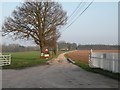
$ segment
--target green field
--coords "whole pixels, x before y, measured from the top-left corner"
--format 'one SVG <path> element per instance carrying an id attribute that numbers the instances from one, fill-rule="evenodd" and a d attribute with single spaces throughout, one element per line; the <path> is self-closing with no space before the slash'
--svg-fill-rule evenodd
<path id="1" fill-rule="evenodd" d="M 31 51 L 27 52 L 19 52 L 9 53 L 7 54 L 11 54 L 12 59 L 11 60 L 11 65 L 3 66 L 3 69 L 20 69 L 24 68 L 38 65 L 42 65 L 46 63 L 46 62 L 51 59 L 53 58 L 47 59 L 40 59 L 40 52 L 38 51 Z M 57 55 L 55 56 L 53 57 L 55 57 L 59 56 Z"/>

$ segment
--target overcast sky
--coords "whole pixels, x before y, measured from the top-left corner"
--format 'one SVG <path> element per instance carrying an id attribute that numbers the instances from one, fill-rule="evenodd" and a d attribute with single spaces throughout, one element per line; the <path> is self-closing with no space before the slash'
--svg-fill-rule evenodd
<path id="1" fill-rule="evenodd" d="M 118 3 L 116 2 L 95 2 L 81 15 L 83 16 L 78 17 L 81 12 L 86 8 L 89 3 L 89 2 L 84 6 L 84 3 L 83 5 L 84 7 L 79 11 L 73 15 L 74 16 L 68 19 L 69 20 L 68 23 L 64 28 L 60 29 L 61 35 L 61 36 L 59 39 L 59 41 L 74 42 L 80 44 L 114 44 L 118 44 Z M 19 4 L 19 2 L 6 2 L 2 3 L 2 19 L 1 17 L 2 22 L 6 17 L 11 15 L 11 13 Z M 70 16 L 71 14 L 76 8 L 80 2 L 61 2 L 62 5 L 64 10 L 67 11 L 68 14 L 66 15 Z M 23 41 L 20 40 L 14 41 L 7 37 L 5 37 L 2 39 L 2 43 L 10 44 L 11 43 L 19 43 L 23 45 L 34 45 L 34 43 L 33 42 Z M 66 29 L 66 28 L 70 23 L 76 19 L 77 17 L 77 19 L 70 27 Z M 0 22 L 1 24 L 1 21 Z"/>

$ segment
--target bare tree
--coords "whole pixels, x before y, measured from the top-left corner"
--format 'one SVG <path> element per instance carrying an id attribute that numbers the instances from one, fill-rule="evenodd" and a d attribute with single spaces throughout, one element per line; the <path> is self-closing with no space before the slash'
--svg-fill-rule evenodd
<path id="1" fill-rule="evenodd" d="M 43 48 L 46 46 L 54 46 L 55 42 L 54 44 L 53 41 L 56 42 L 56 41 L 60 36 L 59 30 L 61 27 L 62 26 L 66 24 L 67 18 L 66 12 L 63 10 L 61 5 L 57 2 L 25 2 L 20 6 L 18 7 L 13 11 L 12 16 L 7 18 L 4 23 L 2 28 L 3 32 L 3 36 L 10 35 L 14 36 L 15 39 L 30 39 L 34 40 L 35 43 L 40 46 L 41 53 L 42 51 L 43 53 Z"/>

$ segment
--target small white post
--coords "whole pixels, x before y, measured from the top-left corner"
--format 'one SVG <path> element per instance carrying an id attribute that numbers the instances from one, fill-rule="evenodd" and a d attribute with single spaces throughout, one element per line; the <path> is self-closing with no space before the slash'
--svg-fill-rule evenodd
<path id="1" fill-rule="evenodd" d="M 92 67 L 91 54 L 92 56 L 92 50 L 91 48 L 89 55 L 89 66 Z"/>
<path id="2" fill-rule="evenodd" d="M 11 64 L 11 54 L 9 54 L 9 64 Z"/>
<path id="3" fill-rule="evenodd" d="M 94 51 L 91 49 L 90 52 L 91 53 Z"/>
<path id="4" fill-rule="evenodd" d="M 93 52 L 92 48 L 90 51 L 90 56 L 89 54 L 90 58 L 91 60 L 91 56 Z"/>

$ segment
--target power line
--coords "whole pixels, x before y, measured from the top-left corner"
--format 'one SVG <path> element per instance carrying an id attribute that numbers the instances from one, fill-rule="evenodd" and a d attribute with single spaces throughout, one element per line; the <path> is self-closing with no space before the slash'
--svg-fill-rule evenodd
<path id="1" fill-rule="evenodd" d="M 93 2 L 94 0 L 80 13 L 78 17 L 65 28 L 64 31 L 68 29 L 66 28 L 68 28 L 80 17 L 90 6 Z M 62 32 L 63 32 L 63 31 L 62 30 Z"/>
<path id="2" fill-rule="evenodd" d="M 84 3 L 82 2 L 80 3 L 81 6 L 78 7 L 77 10 L 75 10 L 75 12 L 71 16 L 74 15 L 74 17 L 72 18 L 69 17 L 68 19 L 70 19 L 68 20 L 68 23 L 73 21 L 72 20 L 74 20 L 74 18 L 79 14 L 79 12 L 81 12 L 82 8 L 86 5 L 86 2 L 84 2 Z M 82 4 L 83 3 L 83 4 Z"/>
<path id="3" fill-rule="evenodd" d="M 83 13 L 80 13 L 78 17 L 68 26 L 67 25 L 66 29 L 70 27 L 82 14 L 88 9 L 93 2 L 94 0 L 81 12 Z"/>
<path id="4" fill-rule="evenodd" d="M 79 4 L 78 6 L 80 7 L 76 7 L 79 9 L 72 11 L 77 14 L 74 15 L 74 18 L 72 18 L 72 19 L 68 17 L 68 21 L 67 25 L 69 25 L 69 21 L 71 23 L 73 21 L 75 17 L 79 15 L 79 11 L 80 13 L 82 9 L 86 4 L 88 2 L 85 2 L 84 1 L 84 0 L 80 3 Z M 63 32 L 64 31 L 66 26 L 65 26 L 61 29 L 64 30 L 60 32 Z M 82 4 L 83 2 L 84 2 L 84 4 Z M 79 6 L 80 4 L 81 6 L 82 7 Z M 70 15 L 71 16 L 73 13 Z"/>
<path id="5" fill-rule="evenodd" d="M 82 4 L 84 2 L 84 0 L 82 0 L 78 5 L 75 10 L 72 12 L 72 14 L 68 17 L 68 24 L 69 24 L 69 22 L 70 22 L 75 19 L 74 19 L 77 15 L 76 14 L 78 14 L 85 5 L 82 6 Z M 62 30 L 67 26 L 62 27 Z M 74 15 L 74 17 L 73 18 L 71 18 Z M 85 3 L 86 4 L 86 3 Z M 82 6 L 82 7 L 81 7 Z M 78 12 L 78 13 L 77 12 Z"/>
<path id="6" fill-rule="evenodd" d="M 70 19 L 74 14 L 77 10 L 78 10 L 82 3 L 81 1 L 76 8 L 71 14 L 69 17 Z"/>

